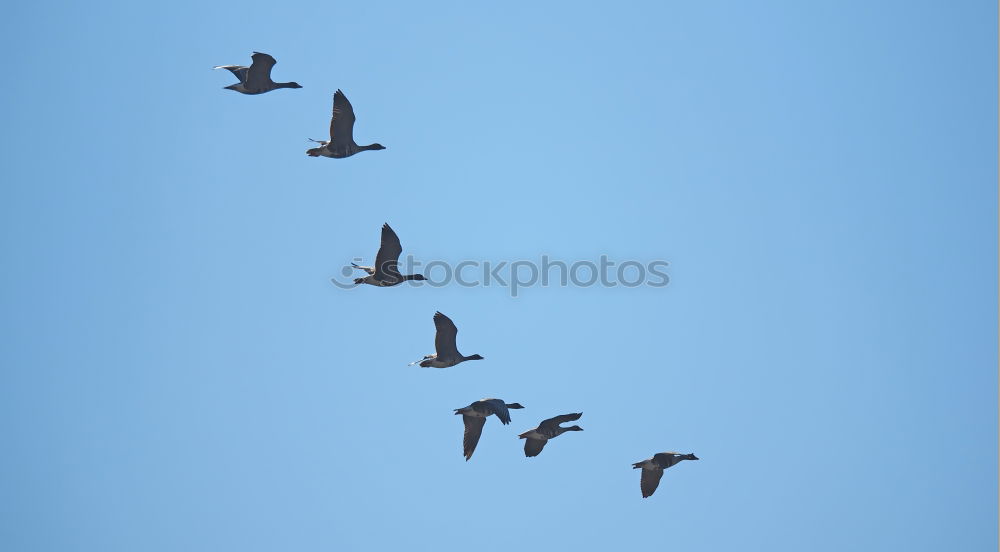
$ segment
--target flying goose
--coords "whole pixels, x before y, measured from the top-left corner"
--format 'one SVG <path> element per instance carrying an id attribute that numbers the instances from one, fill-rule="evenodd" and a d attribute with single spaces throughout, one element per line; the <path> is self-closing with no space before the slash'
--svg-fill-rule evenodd
<path id="1" fill-rule="evenodd" d="M 533 457 L 538 455 L 542 451 L 548 440 L 556 437 L 567 431 L 582 431 L 583 429 L 576 425 L 568 427 L 559 427 L 563 423 L 578 420 L 582 415 L 582 413 L 573 413 L 557 416 L 544 420 L 535 428 L 527 431 L 519 435 L 519 438 L 526 439 L 524 450 L 526 457 Z"/>
<path id="2" fill-rule="evenodd" d="M 656 489 L 663 475 L 664 470 L 684 460 L 700 460 L 693 454 L 682 454 L 674 452 L 662 452 L 654 455 L 653 457 L 633 464 L 634 469 L 642 468 L 640 483 L 641 491 L 644 499 L 652 495 Z"/>
<path id="3" fill-rule="evenodd" d="M 436 353 L 424 356 L 421 360 L 410 363 L 411 366 L 418 363 L 422 367 L 447 368 L 468 360 L 481 360 L 485 358 L 478 354 L 464 356 L 457 350 L 456 339 L 458 330 L 450 318 L 440 312 L 436 312 L 433 318 L 436 328 L 435 345 Z"/>
<path id="4" fill-rule="evenodd" d="M 360 266 L 352 262 L 353 268 L 367 272 L 368 276 L 354 279 L 355 284 L 368 284 L 380 287 L 387 287 L 397 285 L 404 281 L 415 280 L 422 281 L 427 279 L 422 275 L 418 274 L 404 276 L 398 272 L 398 258 L 402 251 L 402 247 L 398 237 L 386 222 L 381 229 L 381 244 L 376 256 L 375 267 Z"/>
<path id="5" fill-rule="evenodd" d="M 494 398 L 485 398 L 474 402 L 463 408 L 455 409 L 455 415 L 462 415 L 465 428 L 463 443 L 463 451 L 466 461 L 470 459 L 477 445 L 488 416 L 495 414 L 504 426 L 511 422 L 509 409 L 520 409 L 525 408 L 518 403 L 507 404 L 503 400 Z"/>
<path id="6" fill-rule="evenodd" d="M 234 65 L 217 66 L 213 69 L 226 69 L 233 73 L 241 82 L 223 88 L 251 95 L 259 94 L 282 88 L 303 88 L 296 82 L 276 83 L 271 80 L 270 73 L 276 62 L 275 58 L 265 53 L 254 52 L 251 57 L 253 61 L 250 67 Z"/>
<path id="7" fill-rule="evenodd" d="M 353 129 L 355 121 L 355 114 L 352 106 L 342 91 L 338 89 L 334 94 L 333 111 L 330 128 L 330 141 L 310 140 L 321 145 L 306 151 L 307 155 L 314 157 L 321 156 L 335 158 L 343 158 L 351 156 L 361 151 L 370 150 L 381 150 L 386 148 L 380 144 L 376 143 L 360 147 L 353 139 Z"/>

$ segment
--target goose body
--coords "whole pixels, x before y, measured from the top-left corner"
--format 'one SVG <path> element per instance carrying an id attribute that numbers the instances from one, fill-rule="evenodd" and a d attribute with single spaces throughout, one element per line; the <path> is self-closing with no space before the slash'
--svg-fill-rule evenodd
<path id="1" fill-rule="evenodd" d="M 389 287 L 397 285 L 405 281 L 415 280 L 420 281 L 427 279 L 421 274 L 409 275 L 402 275 L 398 270 L 398 258 L 402 251 L 402 247 L 397 235 L 387 223 L 382 226 L 380 247 L 376 255 L 375 267 L 360 266 L 351 262 L 354 268 L 365 272 L 369 275 L 354 280 L 354 284 L 367 284 L 379 287 Z"/>
<path id="2" fill-rule="evenodd" d="M 663 474 L 664 470 L 684 460 L 699 460 L 699 458 L 693 454 L 682 454 L 674 452 L 662 452 L 656 454 L 652 457 L 633 464 L 633 468 L 642 470 L 641 474 L 640 485 L 643 498 L 647 498 L 653 494 L 658 486 Z"/>
<path id="3" fill-rule="evenodd" d="M 548 441 L 558 436 L 567 431 L 582 431 L 583 429 L 576 425 L 568 427 L 561 427 L 560 424 L 571 421 L 579 420 L 583 413 L 572 413 L 553 417 L 545 420 L 540 423 L 538 427 L 532 429 L 524 432 L 519 435 L 519 439 L 525 439 L 524 453 L 526 457 L 538 456 Z"/>
<path id="4" fill-rule="evenodd" d="M 271 80 L 271 71 L 276 62 L 275 58 L 265 53 L 255 52 L 251 55 L 252 63 L 250 67 L 235 65 L 214 66 L 214 69 L 227 69 L 239 79 L 239 83 L 224 87 L 244 94 L 255 95 L 281 88 L 303 88 L 295 82 L 277 83 Z"/>
<path id="5" fill-rule="evenodd" d="M 424 356 L 420 361 L 413 362 L 409 365 L 418 364 L 422 367 L 447 368 L 468 360 L 481 360 L 485 358 L 478 354 L 464 356 L 458 351 L 456 342 L 457 328 L 450 318 L 440 312 L 436 312 L 433 318 L 436 328 L 435 343 L 436 353 Z"/>
<path id="6" fill-rule="evenodd" d="M 463 453 L 467 462 L 471 458 L 480 438 L 487 417 L 494 414 L 505 426 L 511 422 L 509 409 L 520 409 L 525 408 L 518 403 L 505 403 L 502 399 L 484 398 L 469 405 L 455 410 L 455 415 L 462 415 L 465 429 L 463 440 Z"/>
<path id="7" fill-rule="evenodd" d="M 360 147 L 353 139 L 353 129 L 356 118 L 352 106 L 342 91 L 338 89 L 334 94 L 333 105 L 333 110 L 330 127 L 330 140 L 324 141 L 309 139 L 321 145 L 317 147 L 306 150 L 307 155 L 314 157 L 345 158 L 353 155 L 361 151 L 387 149 L 380 144 L 376 143 Z"/>

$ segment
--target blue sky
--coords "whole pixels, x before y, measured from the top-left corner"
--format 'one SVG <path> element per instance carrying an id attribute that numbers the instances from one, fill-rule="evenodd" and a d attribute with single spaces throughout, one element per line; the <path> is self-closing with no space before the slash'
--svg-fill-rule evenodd
<path id="1" fill-rule="evenodd" d="M 0 385 L 0 547 L 6 550 L 460 550 L 599 550 L 667 546 L 681 550 L 995 550 L 997 546 L 997 12 L 993 3 L 870 2 L 526 3 L 180 3 L 12 4 L 0 24 L 8 77 L 3 88 L 3 163 Z M 336 289 L 328 280 L 356 256 L 372 261 L 383 221 L 398 231 L 406 253 L 423 260 L 611 259 L 668 260 L 670 284 L 664 288 L 531 287 L 513 298 L 504 286 Z M 342 88 L 357 110 L 356 139 L 389 148 L 341 160 L 306 158 L 307 137 L 323 138 L 335 89 Z M 490 419 L 471 462 L 461 455 L 462 423 L 451 410 L 488 395 L 522 403 L 509 427 Z M 254 49 L 275 55 L 274 80 L 295 80 L 305 87 L 248 97 L 223 89 L 235 80 L 212 65 L 247 63 Z M 439 371 L 405 365 L 434 349 L 432 315 L 438 309 L 456 320 L 461 350 L 487 359 Z M 525 459 L 516 435 L 555 414 L 583 411 L 582 432 L 560 436 L 537 458 Z M 671 467 L 654 497 L 642 500 L 632 463 L 664 449 L 696 453 L 702 460 Z"/>

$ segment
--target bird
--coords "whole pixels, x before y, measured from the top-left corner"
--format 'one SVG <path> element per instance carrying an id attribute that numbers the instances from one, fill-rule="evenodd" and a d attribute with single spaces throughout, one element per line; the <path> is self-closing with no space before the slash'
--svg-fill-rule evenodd
<path id="1" fill-rule="evenodd" d="M 235 65 L 225 65 L 213 67 L 216 69 L 226 69 L 233 73 L 240 81 L 239 83 L 224 87 L 244 94 L 253 95 L 260 94 L 281 88 L 303 88 L 297 82 L 277 83 L 271 80 L 270 73 L 276 62 L 275 58 L 265 53 L 253 52 L 251 57 L 253 61 L 250 67 Z"/>
<path id="2" fill-rule="evenodd" d="M 485 358 L 478 354 L 464 356 L 457 350 L 456 339 L 458 330 L 452 320 L 440 312 L 436 312 L 433 318 L 436 328 L 435 345 L 436 353 L 424 356 L 421 360 L 408 364 L 411 366 L 418 363 L 422 367 L 447 368 L 468 360 L 481 360 Z"/>
<path id="3" fill-rule="evenodd" d="M 533 457 L 538 455 L 542 451 L 548 440 L 556 437 L 567 431 L 582 431 L 583 429 L 577 425 L 566 427 L 559 427 L 563 423 L 578 420 L 582 415 L 582 413 L 571 413 L 557 416 L 544 420 L 535 428 L 519 434 L 519 439 L 526 439 L 524 449 L 525 457 Z"/>
<path id="4" fill-rule="evenodd" d="M 333 105 L 333 110 L 330 128 L 330 141 L 311 140 L 319 144 L 319 147 L 309 149 L 305 152 L 312 157 L 346 158 L 364 150 L 382 150 L 387 148 L 377 143 L 364 146 L 359 146 L 353 139 L 353 129 L 356 118 L 352 106 L 342 91 L 338 89 L 334 94 Z"/>
<path id="5" fill-rule="evenodd" d="M 422 274 L 403 275 L 398 272 L 398 258 L 402 251 L 402 247 L 397 235 L 388 224 L 384 223 L 381 232 L 381 240 L 380 247 L 376 255 L 375 266 L 371 267 L 358 265 L 352 262 L 351 265 L 356 269 L 365 271 L 369 276 L 354 279 L 355 284 L 368 284 L 380 287 L 388 287 L 400 284 L 405 281 L 415 280 L 420 281 L 427 280 Z"/>
<path id="6" fill-rule="evenodd" d="M 657 488 L 662 477 L 664 470 L 684 460 L 699 460 L 699 458 L 693 454 L 682 454 L 675 452 L 663 452 L 656 453 L 653 457 L 633 464 L 634 469 L 642 469 L 640 483 L 641 490 L 643 498 L 651 496 Z"/>
<path id="7" fill-rule="evenodd" d="M 487 418 L 491 415 L 496 415 L 502 424 L 507 425 L 511 420 L 508 409 L 523 409 L 524 407 L 518 403 L 505 403 L 502 399 L 490 398 L 485 398 L 474 402 L 465 407 L 454 410 L 455 415 L 462 415 L 465 428 L 463 443 L 463 451 L 466 461 L 470 459 L 477 445 Z"/>

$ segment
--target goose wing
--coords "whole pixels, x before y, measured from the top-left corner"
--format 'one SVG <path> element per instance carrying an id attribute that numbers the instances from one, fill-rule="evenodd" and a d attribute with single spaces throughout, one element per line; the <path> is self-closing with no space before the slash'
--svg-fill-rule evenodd
<path id="1" fill-rule="evenodd" d="M 662 469 L 654 469 L 642 468 L 641 475 L 640 485 L 643 498 L 646 498 L 652 495 L 657 488 L 664 473 Z"/>
<path id="2" fill-rule="evenodd" d="M 463 442 L 463 453 L 467 461 L 471 458 L 481 436 L 482 430 L 486 422 L 486 418 L 463 415 L 463 420 L 465 427 Z"/>
<path id="3" fill-rule="evenodd" d="M 253 61 L 248 71 L 245 84 L 252 89 L 265 89 L 272 83 L 270 75 L 272 68 L 277 62 L 272 56 L 264 53 L 254 52 L 251 57 Z"/>
<path id="4" fill-rule="evenodd" d="M 483 399 L 482 402 L 486 404 L 493 414 L 495 414 L 502 424 L 506 425 L 511 422 L 509 411 L 504 401 L 499 399 Z"/>
<path id="5" fill-rule="evenodd" d="M 456 344 L 457 328 L 450 318 L 440 312 L 436 312 L 433 318 L 436 327 L 435 346 L 437 357 L 442 359 L 458 357 L 459 355 Z"/>
<path id="6" fill-rule="evenodd" d="M 566 414 L 553 417 L 545 420 L 540 423 L 538 428 L 540 432 L 549 432 L 563 423 L 578 420 L 582 415 L 582 413 L 573 413 L 569 414 Z"/>
<path id="7" fill-rule="evenodd" d="M 374 266 L 376 279 L 383 280 L 393 278 L 398 278 L 399 274 L 398 269 L 398 258 L 402 251 L 402 247 L 397 235 L 386 222 L 382 227 L 380 247 L 376 256 L 376 261 Z"/>
<path id="8" fill-rule="evenodd" d="M 547 442 L 547 440 L 534 439 L 530 438 L 526 438 L 525 441 L 524 451 L 526 457 L 533 457 L 539 455 Z"/>
<path id="9" fill-rule="evenodd" d="M 236 76 L 241 83 L 246 83 L 247 73 L 249 68 L 245 66 L 231 65 L 224 65 L 222 66 L 215 66 L 214 69 L 224 69 L 228 70 Z"/>
<path id="10" fill-rule="evenodd" d="M 353 127 L 355 123 L 355 114 L 352 106 L 342 91 L 338 89 L 334 95 L 333 109 L 330 130 L 331 144 L 339 146 L 343 146 L 354 143 L 353 134 Z"/>

